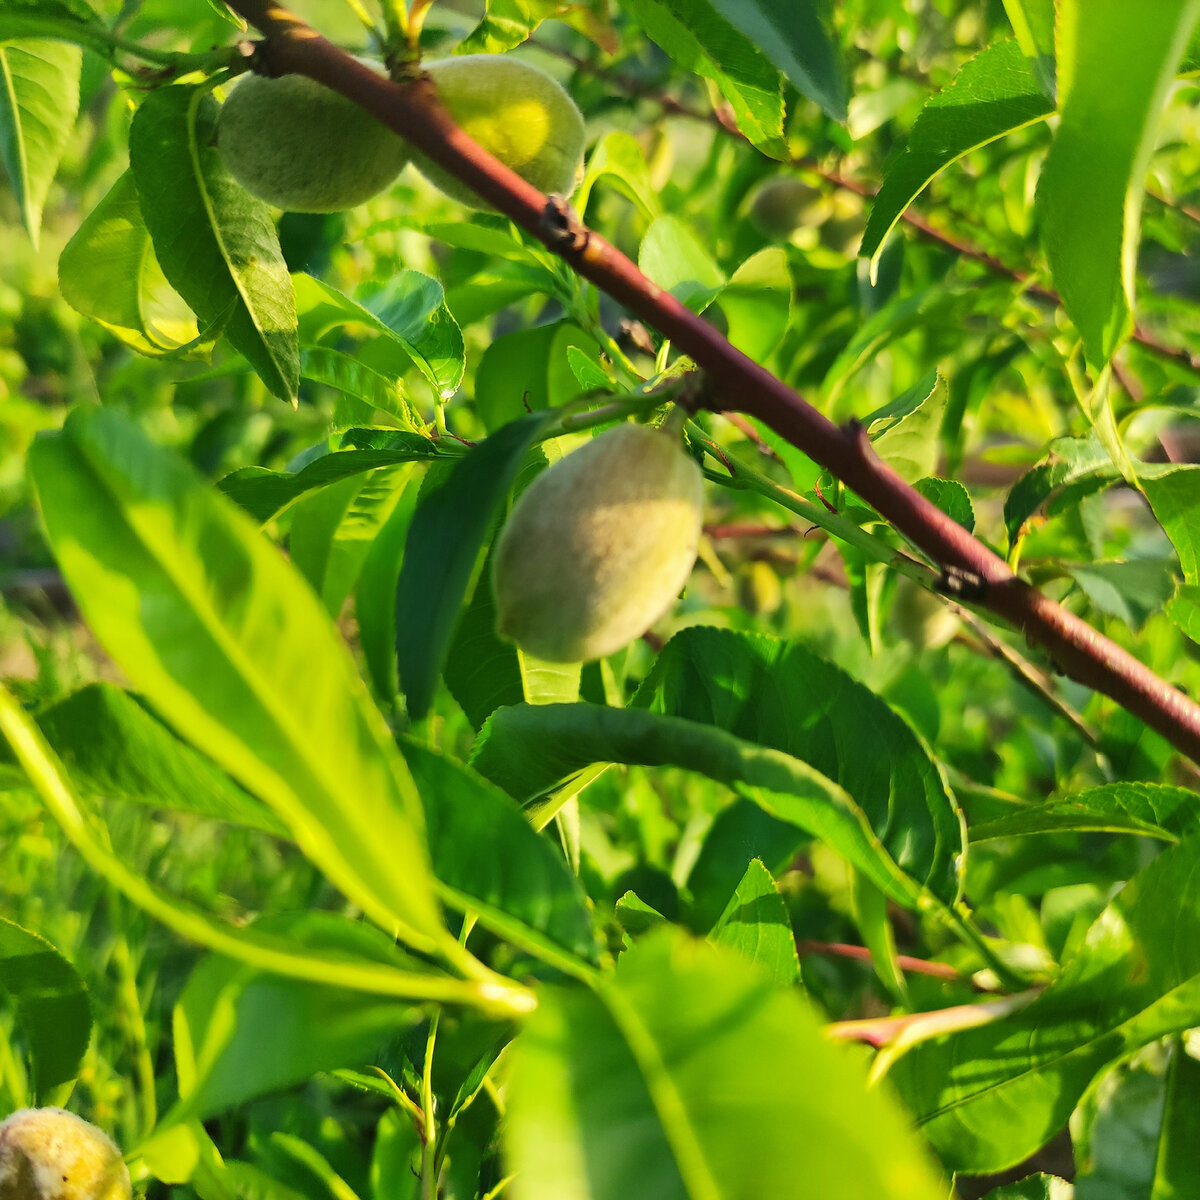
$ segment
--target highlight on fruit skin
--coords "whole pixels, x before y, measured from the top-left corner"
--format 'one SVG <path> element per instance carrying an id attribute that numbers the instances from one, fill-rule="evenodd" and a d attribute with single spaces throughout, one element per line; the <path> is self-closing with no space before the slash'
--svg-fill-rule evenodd
<path id="1" fill-rule="evenodd" d="M 697 463 L 684 451 L 677 435 L 640 425 L 626 424 L 602 434 L 542 472 L 519 497 L 497 543 L 492 570 L 498 633 L 535 657 L 558 662 L 586 661 L 610 655 L 641 635 L 667 611 L 689 576 L 697 554 L 703 511 L 703 478 Z"/>
<path id="2" fill-rule="evenodd" d="M 408 144 L 356 104 L 311 79 L 296 74 L 273 78 L 247 73 L 235 84 L 221 109 L 217 129 L 217 144 L 223 163 L 239 184 L 258 198 L 287 211 L 325 213 L 356 207 L 388 187 L 410 159 Z"/>
<path id="3" fill-rule="evenodd" d="M 449 113 L 467 134 L 513 171 L 542 192 L 569 195 L 578 183 L 585 145 L 585 129 L 582 115 L 569 94 L 546 72 L 510 55 L 479 54 L 458 56 L 423 64 Z M 475 191 L 416 151 L 412 160 L 424 176 L 446 195 L 475 210 L 491 210 Z"/>
<path id="4" fill-rule="evenodd" d="M 0 1200 L 130 1200 L 132 1194 L 129 1174 L 118 1148 L 103 1131 L 74 1114 L 60 1108 L 19 1109 L 0 1123 Z"/>

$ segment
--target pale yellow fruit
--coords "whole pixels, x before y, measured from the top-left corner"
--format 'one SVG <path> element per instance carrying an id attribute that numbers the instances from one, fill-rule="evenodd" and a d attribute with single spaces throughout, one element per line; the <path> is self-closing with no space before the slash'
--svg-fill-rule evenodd
<path id="1" fill-rule="evenodd" d="M 584 151 L 585 133 L 583 118 L 571 97 L 553 78 L 536 67 L 508 55 L 463 55 L 424 64 L 442 101 L 459 126 L 490 153 L 533 186 L 546 193 L 568 195 L 575 189 Z M 413 161 L 420 171 L 445 194 L 472 208 L 484 210 L 488 208 L 469 187 L 419 153 L 414 153 Z"/>
<path id="2" fill-rule="evenodd" d="M 273 79 L 248 73 L 235 85 L 220 112 L 217 133 L 218 148 L 225 167 L 245 189 L 266 202 L 288 211 L 321 213 L 339 211 L 360 205 L 389 186 L 409 160 L 408 144 L 352 101 L 304 76 L 288 75 Z"/>
<path id="3" fill-rule="evenodd" d="M 494 585 L 498 632 L 533 656 L 550 661 L 587 661 L 611 654 L 645 632 L 669 607 L 688 579 L 697 554 L 703 507 L 703 479 L 698 465 L 683 449 L 677 436 L 644 426 L 627 424 L 602 434 L 543 472 L 520 496 L 498 541 L 494 558 Z"/>
<path id="4" fill-rule="evenodd" d="M 20 1109 L 0 1124 L 0 1200 L 131 1200 L 130 1176 L 117 1146 L 100 1129 L 72 1113 L 58 1108 Z"/>

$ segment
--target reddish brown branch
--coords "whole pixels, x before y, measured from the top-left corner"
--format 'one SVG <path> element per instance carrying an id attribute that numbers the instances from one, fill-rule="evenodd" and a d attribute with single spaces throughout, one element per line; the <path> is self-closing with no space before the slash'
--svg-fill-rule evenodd
<path id="1" fill-rule="evenodd" d="M 399 85 L 383 78 L 269 0 L 230 0 L 230 6 L 264 33 L 263 62 L 273 75 L 297 71 L 352 99 L 476 191 L 482 198 L 542 241 L 573 268 L 660 332 L 708 373 L 717 408 L 734 407 L 761 420 L 839 478 L 943 569 L 955 593 L 1007 620 L 1047 653 L 1062 672 L 1109 696 L 1157 730 L 1181 751 L 1200 763 L 1200 708 L 1099 632 L 1014 576 L 1002 559 L 904 481 L 874 454 L 861 427 L 838 428 L 785 384 L 735 348 L 710 325 L 645 276 L 609 242 L 584 227 L 564 203 L 552 201 L 491 157 L 457 126 L 441 104 L 428 78 Z"/>
<path id="2" fill-rule="evenodd" d="M 818 954 L 829 957 L 841 957 L 873 965 L 874 959 L 870 950 L 864 947 L 848 944 L 800 940 L 796 943 L 798 955 L 803 956 Z M 929 976 L 955 982 L 965 980 L 963 974 L 950 965 L 898 954 L 895 962 L 902 971 Z"/>

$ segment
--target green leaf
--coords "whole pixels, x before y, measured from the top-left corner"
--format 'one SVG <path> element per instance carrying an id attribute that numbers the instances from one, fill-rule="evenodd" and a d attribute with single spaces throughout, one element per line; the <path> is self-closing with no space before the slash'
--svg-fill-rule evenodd
<path id="1" fill-rule="evenodd" d="M 765 361 L 783 340 L 791 321 L 793 284 L 785 251 L 779 247 L 767 247 L 747 259 L 735 270 L 716 301 L 726 318 L 729 342 L 758 363 Z"/>
<path id="2" fill-rule="evenodd" d="M 35 247 L 38 242 L 44 204 L 74 123 L 79 106 L 82 54 L 78 47 L 57 41 L 32 39 L 0 45 L 0 157 L 19 205 L 22 221 Z M 0 29 L 5 19 L 0 11 Z"/>
<path id="3" fill-rule="evenodd" d="M 675 1200 L 793 1196 L 800 1181 L 803 1194 L 837 1200 L 941 1200 L 946 1195 L 900 1110 L 882 1088 L 867 1090 L 864 1069 L 856 1058 L 828 1040 L 808 1006 L 733 952 L 687 940 L 676 930 L 649 934 L 621 956 L 616 973 L 587 991 L 544 988 L 538 1008 L 514 1045 L 505 1134 L 508 1157 L 527 1200 L 625 1200 L 633 1195 Z"/>
<path id="4" fill-rule="evenodd" d="M 50 1103 L 52 1090 L 75 1079 L 88 1044 L 92 1023 L 91 1009 L 84 984 L 76 969 L 45 939 L 0 916 L 0 996 L 6 997 L 15 1009 L 16 1020 L 26 1038 L 33 1064 L 33 1081 L 37 1102 Z"/>
<path id="5" fill-rule="evenodd" d="M 338 617 L 355 584 L 375 538 L 385 525 L 410 479 L 412 468 L 409 463 L 353 476 L 303 498 L 294 508 L 289 539 L 289 554 L 294 565 L 309 581 L 332 617 Z"/>
<path id="6" fill-rule="evenodd" d="M 791 921 L 786 904 L 769 871 L 759 859 L 753 859 L 709 936 L 709 941 L 733 950 L 762 967 L 778 984 L 793 984 L 799 977 L 799 963 Z"/>
<path id="7" fill-rule="evenodd" d="M 622 130 L 617 130 L 603 136 L 589 155 L 584 179 L 576 194 L 575 202 L 580 213 L 586 212 L 587 203 L 596 182 L 602 178 L 606 178 L 638 205 L 642 215 L 649 223 L 663 214 L 662 203 L 651 179 L 649 169 L 641 145 L 632 135 Z"/>
<path id="8" fill-rule="evenodd" d="M 1194 792 L 1173 786 L 1135 782 L 1121 782 L 1088 789 L 1027 807 L 992 821 L 973 826 L 969 830 L 971 841 L 976 842 L 997 838 L 1068 831 L 1125 832 L 1139 833 L 1172 841 L 1200 830 L 1200 805 Z"/>
<path id="9" fill-rule="evenodd" d="M 1140 631 L 1151 617 L 1162 610 L 1175 592 L 1177 575 L 1174 562 L 1169 559 L 1149 559 L 1125 562 L 1117 561 L 1067 565 L 1068 572 L 1098 611 L 1122 620 L 1135 631 Z"/>
<path id="10" fill-rule="evenodd" d="M 979 1173 L 1002 1170 L 1031 1154 L 1065 1124 L 1080 1097 L 1101 1070 L 1150 1042 L 1200 1023 L 1200 877 L 1195 868 L 1195 846 L 1187 842 L 1169 849 L 1127 883 L 1096 920 L 1058 978 L 1033 1003 L 1005 1019 L 914 1046 L 893 1068 L 891 1076 L 948 1168 Z"/>
<path id="11" fill-rule="evenodd" d="M 415 946 L 432 947 L 445 935 L 434 901 L 415 788 L 339 637 L 312 592 L 248 520 L 178 459 L 153 444 L 123 415 L 112 409 L 79 409 L 70 415 L 61 434 L 40 438 L 30 452 L 30 468 L 52 547 L 84 615 L 101 642 L 158 711 L 278 814 L 306 853 L 343 892 L 388 929 L 398 926 Z"/>
<path id="12" fill-rule="evenodd" d="M 1168 604 L 1165 610 L 1168 616 L 1193 642 L 1200 643 L 1200 586 L 1180 584 L 1175 595 Z"/>
<path id="13" fill-rule="evenodd" d="M 783 131 L 784 106 L 780 73 L 758 46 L 730 23 L 708 0 L 629 0 L 629 12 L 646 33 L 680 69 L 713 81 L 732 107 L 738 128 L 760 151 L 780 159 L 787 154 Z"/>
<path id="14" fill-rule="evenodd" d="M 988 1192 L 980 1200 L 1073 1200 L 1074 1194 L 1070 1184 L 1055 1176 L 1039 1173 Z"/>
<path id="15" fill-rule="evenodd" d="M 913 485 L 916 490 L 971 533 L 975 527 L 975 512 L 967 489 L 957 481 L 928 476 L 916 480 Z"/>
<path id="16" fill-rule="evenodd" d="M 203 1119 L 254 1098 L 304 1081 L 318 1071 L 367 1066 L 398 1030 L 421 1019 L 421 1009 L 393 998 L 284 978 L 214 954 L 193 969 L 174 1012 L 174 1043 L 181 1101 L 166 1120 Z M 312 912 L 296 917 L 265 919 L 251 928 L 286 938 L 300 950 L 310 948 L 359 960 L 404 964 L 388 935 L 333 913 Z"/>
<path id="17" fill-rule="evenodd" d="M 403 432 L 390 436 L 388 449 L 343 450 L 323 455 L 296 472 L 277 472 L 258 467 L 246 467 L 232 472 L 218 482 L 220 490 L 262 524 L 276 517 L 306 495 L 344 480 L 381 468 L 410 462 L 431 461 L 444 455 L 439 443 L 420 435 Z"/>
<path id="18" fill-rule="evenodd" d="M 944 376 L 936 372 L 928 375 L 899 397 L 863 420 L 876 452 L 908 483 L 929 475 L 937 468 L 940 448 L 939 432 L 949 395 L 949 388 Z"/>
<path id="19" fill-rule="evenodd" d="M 159 264 L 141 212 L 132 172 L 125 172 L 82 223 L 59 258 L 59 286 L 65 300 L 81 314 L 101 324 L 141 354 L 154 355 L 175 350 L 195 340 L 200 335 L 194 315 L 167 280 Z"/>
<path id="20" fill-rule="evenodd" d="M 1058 11 L 1058 83 L 1060 124 L 1040 176 L 1037 204 L 1041 233 L 1054 282 L 1066 311 L 1081 334 L 1088 361 L 1098 368 L 1106 364 L 1127 331 L 1134 300 L 1134 281 L 1145 179 L 1154 147 L 1161 113 L 1193 27 L 1200 18 L 1200 0 L 1160 0 L 1152 20 L 1125 0 L 1061 0 Z"/>
<path id="21" fill-rule="evenodd" d="M 579 702 L 565 705 L 521 705 L 499 709 L 490 717 L 473 749 L 472 766 L 519 801 L 529 801 L 593 764 L 613 762 L 676 767 L 706 775 L 761 805 L 768 813 L 819 836 L 876 882 L 894 900 L 909 907 L 917 905 L 923 886 L 931 886 L 925 875 L 907 876 L 870 826 L 867 817 L 846 791 L 796 757 L 750 742 L 697 721 Z M 912 859 L 907 830 L 902 844 L 906 858 Z"/>
<path id="22" fill-rule="evenodd" d="M 524 458 L 550 417 L 540 412 L 506 426 L 481 443 L 446 472 L 444 479 L 423 495 L 410 528 L 396 594 L 396 650 L 400 682 L 406 696 L 410 715 L 416 720 L 428 711 L 478 555 L 506 498 Z"/>
<path id="23" fill-rule="evenodd" d="M 584 962 L 596 962 L 597 948 L 586 898 L 578 882 L 551 844 L 535 832 L 509 797 L 465 765 L 406 738 L 401 748 L 418 784 L 424 807 L 434 870 L 441 896 L 449 906 L 476 914 L 483 925 L 499 935 L 538 953 L 549 948 L 552 958 L 562 960 L 562 951 Z"/>
<path id="24" fill-rule="evenodd" d="M 800 93 L 817 103 L 831 117 L 843 123 L 846 119 L 846 85 L 835 48 L 821 20 L 822 6 L 813 0 L 713 0 L 713 7 L 759 48 Z"/>
<path id="25" fill-rule="evenodd" d="M 395 419 L 405 429 L 414 433 L 419 432 L 422 423 L 409 402 L 400 383 L 374 370 L 353 356 L 322 346 L 306 346 L 301 349 L 300 372 L 303 379 L 327 386 L 363 402 Z"/>
<path id="26" fill-rule="evenodd" d="M 814 655 L 800 644 L 694 626 L 671 639 L 644 682 L 634 702 L 653 711 L 713 725 L 740 738 L 793 755 L 846 789 L 900 867 L 948 903 L 957 897 L 965 838 L 957 805 L 930 753 L 905 721 L 882 700 L 835 665 Z"/>
<path id="27" fill-rule="evenodd" d="M 1144 492 L 1157 518 L 1178 554 L 1185 582 L 1190 585 L 1200 584 L 1200 469 L 1186 467 L 1173 469 L 1157 478 L 1143 478 Z"/>
<path id="28" fill-rule="evenodd" d="M 36 720 L 49 744 L 59 756 L 77 790 L 101 800 L 124 800 L 229 822 L 281 836 L 289 836 L 281 821 L 215 766 L 184 743 L 124 690 L 107 683 L 92 683 L 36 712 Z"/>
<path id="29" fill-rule="evenodd" d="M 43 38 L 70 41 L 100 49 L 107 43 L 100 19 L 92 8 L 82 0 L 0 0 L 0 41 Z"/>
<path id="30" fill-rule="evenodd" d="M 368 368 L 396 382 L 411 363 L 426 378 L 440 400 L 452 396 L 462 380 L 465 363 L 462 333 L 446 304 L 440 282 L 417 271 L 404 269 L 384 283 L 365 284 L 354 299 L 308 275 L 295 276 L 296 298 L 306 342 L 316 342 L 330 330 L 350 324 L 362 325 L 380 337 L 359 355 Z"/>
<path id="31" fill-rule="evenodd" d="M 1200 1192 L 1200 1165 L 1195 1152 L 1200 1136 L 1200 1064 L 1180 1044 L 1176 1044 L 1167 1076 L 1165 1103 L 1157 1150 L 1152 1189 L 1149 1200 L 1176 1200 Z"/>
<path id="32" fill-rule="evenodd" d="M 502 53 L 515 47 L 527 40 L 543 21 L 550 18 L 564 19 L 572 9 L 587 12 L 580 4 L 568 5 L 559 0 L 487 0 L 485 12 L 478 24 L 455 49 L 455 54 Z"/>
<path id="33" fill-rule="evenodd" d="M 1053 101 L 1056 93 L 1055 32 L 1055 17 L 1054 0 L 1002 0 L 1021 50 L 1030 61 L 1036 78 L 1045 95 Z"/>
<path id="34" fill-rule="evenodd" d="M 1054 105 L 1044 96 L 1017 41 L 1004 41 L 987 48 L 965 63 L 950 86 L 930 99 L 912 129 L 905 151 L 890 168 L 872 207 L 859 254 L 870 259 L 872 282 L 876 280 L 883 243 L 910 204 L 935 176 L 967 153 L 1050 115 Z"/>
<path id="35" fill-rule="evenodd" d="M 684 221 L 670 214 L 655 219 L 640 242 L 638 267 L 651 281 L 672 294 L 678 301 L 696 312 L 703 312 L 721 292 L 726 282 L 726 277 L 711 257 L 710 253 Z"/>
<path id="36" fill-rule="evenodd" d="M 642 901 L 633 891 L 629 891 L 617 899 L 614 909 L 615 915 L 623 930 L 631 937 L 637 937 L 651 929 L 664 925 L 665 919 L 656 909 Z"/>
<path id="37" fill-rule="evenodd" d="M 698 932 L 708 931 L 718 918 L 729 895 L 735 888 L 752 860 L 760 859 L 773 877 L 789 865 L 806 836 L 796 826 L 773 816 L 748 799 L 739 798 L 718 813 L 708 831 L 687 879 L 687 888 L 692 896 L 688 924 Z"/>
<path id="38" fill-rule="evenodd" d="M 232 345 L 247 359 L 269 390 L 283 400 L 295 401 L 300 376 L 295 300 L 269 207 L 243 190 L 224 169 L 215 146 L 216 102 L 204 88 L 175 85 L 152 90 L 135 113 L 130 131 L 130 160 L 142 214 L 164 274 L 202 322 L 212 323 L 229 316 L 224 330 Z"/>

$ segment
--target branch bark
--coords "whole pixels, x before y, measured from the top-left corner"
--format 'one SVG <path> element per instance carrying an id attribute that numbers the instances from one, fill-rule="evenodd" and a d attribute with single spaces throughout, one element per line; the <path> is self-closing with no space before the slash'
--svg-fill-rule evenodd
<path id="1" fill-rule="evenodd" d="M 1159 732 L 1183 753 L 1200 764 L 1200 707 L 1095 629 L 1013 575 L 1004 560 L 901 479 L 874 454 L 864 431 L 854 423 L 840 429 L 788 386 L 732 346 L 718 331 L 644 276 L 630 260 L 602 237 L 586 228 L 563 201 L 545 196 L 488 154 L 453 122 L 426 76 L 403 83 L 390 82 L 328 41 L 296 16 L 268 0 L 226 0 L 264 35 L 259 64 L 270 75 L 301 73 L 350 98 L 472 188 L 491 205 L 545 243 L 579 273 L 669 339 L 709 375 L 714 410 L 732 409 L 756 417 L 834 474 L 944 570 L 949 594 L 1001 617 L 1048 653 L 1058 670 L 1107 695 Z"/>

